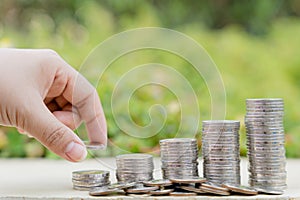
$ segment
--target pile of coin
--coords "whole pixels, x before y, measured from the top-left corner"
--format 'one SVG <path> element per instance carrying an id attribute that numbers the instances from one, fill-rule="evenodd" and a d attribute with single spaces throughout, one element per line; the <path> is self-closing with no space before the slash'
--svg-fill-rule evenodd
<path id="1" fill-rule="evenodd" d="M 211 120 L 207 121 L 203 121 L 202 140 L 203 171 L 205 177 L 208 181 L 219 184 L 228 183 L 228 184 L 239 185 L 240 183 L 240 165 L 239 142 L 239 134 L 240 122 L 232 120 Z"/>
<path id="2" fill-rule="evenodd" d="M 105 186 L 110 184 L 109 175 L 109 171 L 99 170 L 79 170 L 81 171 L 76 171 L 72 172 L 72 176 L 73 188 L 77 190 L 88 191 L 96 187 L 98 187 Z"/>
<path id="3" fill-rule="evenodd" d="M 266 192 L 271 191 L 275 191 L 272 193 L 279 193 L 286 188 L 286 171 L 285 169 L 286 161 L 284 143 L 285 143 L 284 136 L 283 118 L 284 112 L 284 104 L 283 99 L 247 99 L 246 101 L 247 113 L 245 117 L 246 130 L 247 134 L 247 142 L 248 156 L 250 164 L 248 169 L 250 173 L 249 180 L 249 184 L 258 190 Z"/>
<path id="4" fill-rule="evenodd" d="M 161 167 L 162 171 L 163 179 L 178 178 L 190 178 L 198 176 L 198 147 L 196 139 L 188 138 L 175 138 L 169 139 L 160 140 L 160 149 L 162 166 Z"/>
<path id="5" fill-rule="evenodd" d="M 200 177 L 193 177 L 195 178 L 181 179 L 172 179 L 168 180 L 164 179 L 147 181 L 140 183 L 115 183 L 108 186 L 94 188 L 88 193 L 92 196 L 120 195 L 125 195 L 134 196 L 138 198 L 146 196 L 161 196 L 165 195 L 174 196 L 185 196 L 208 195 L 216 195 L 227 196 L 232 194 L 249 195 L 255 195 L 259 193 L 256 190 L 252 188 L 241 186 L 235 186 L 226 184 L 222 185 L 211 183 L 205 179 Z"/>
<path id="6" fill-rule="evenodd" d="M 125 154 L 117 156 L 116 159 L 117 168 L 116 173 L 117 180 L 122 183 L 136 182 L 152 180 L 153 178 L 153 170 L 154 168 L 153 159 L 152 155 L 146 154 L 137 153 L 133 154 Z"/>

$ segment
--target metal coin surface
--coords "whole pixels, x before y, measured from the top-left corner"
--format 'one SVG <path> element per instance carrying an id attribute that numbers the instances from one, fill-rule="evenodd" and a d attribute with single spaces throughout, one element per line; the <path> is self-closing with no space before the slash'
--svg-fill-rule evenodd
<path id="1" fill-rule="evenodd" d="M 146 194 L 150 191 L 158 190 L 160 188 L 156 186 L 151 186 L 153 187 L 141 187 L 126 189 L 126 193 L 133 194 Z"/>
<path id="2" fill-rule="evenodd" d="M 172 192 L 174 192 L 174 189 L 161 189 L 163 190 L 159 190 L 149 191 L 149 194 L 154 196 L 167 195 L 171 193 Z"/>
<path id="3" fill-rule="evenodd" d="M 94 196 L 103 196 L 115 194 L 121 193 L 123 192 L 124 194 L 124 191 L 120 190 L 116 188 L 114 189 L 110 189 L 106 187 L 96 187 L 98 188 L 93 188 L 93 189 L 89 191 L 89 195 Z"/>
<path id="4" fill-rule="evenodd" d="M 146 181 L 142 183 L 146 186 L 156 186 L 160 187 L 171 186 L 172 184 L 173 183 L 169 180 L 165 179 L 158 179 L 160 180 L 156 180 Z"/>
<path id="5" fill-rule="evenodd" d="M 106 145 L 102 144 L 103 143 L 96 142 L 84 141 L 84 143 L 87 149 L 92 150 L 104 150 L 106 149 Z"/>
<path id="6" fill-rule="evenodd" d="M 227 184 L 222 184 L 222 187 L 228 188 L 230 191 L 241 194 L 250 195 L 257 195 L 258 193 L 258 191 L 253 188 L 242 186 L 238 186 Z"/>

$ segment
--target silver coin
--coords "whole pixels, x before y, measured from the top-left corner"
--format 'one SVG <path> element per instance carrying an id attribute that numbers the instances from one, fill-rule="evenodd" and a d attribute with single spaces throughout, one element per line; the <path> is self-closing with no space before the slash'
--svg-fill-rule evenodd
<path id="1" fill-rule="evenodd" d="M 73 189 L 75 190 L 84 191 L 89 191 L 92 189 L 89 187 L 84 187 L 73 185 Z"/>
<path id="2" fill-rule="evenodd" d="M 107 186 L 109 190 L 110 189 L 125 189 L 133 187 L 137 184 L 136 182 L 126 183 L 122 183 L 118 182 L 118 183 L 111 184 Z"/>
<path id="3" fill-rule="evenodd" d="M 126 193 L 133 194 L 146 194 L 150 192 L 151 191 L 157 190 L 160 188 L 156 186 L 151 186 L 153 187 L 141 187 L 126 189 Z"/>
<path id="4" fill-rule="evenodd" d="M 104 150 L 106 149 L 106 145 L 102 144 L 103 143 L 96 142 L 84 141 L 84 143 L 87 149 L 92 150 Z"/>
<path id="5" fill-rule="evenodd" d="M 202 189 L 194 187 L 195 186 L 188 186 L 182 185 L 181 184 L 180 189 L 191 192 L 194 192 L 198 194 L 202 194 L 207 193 L 202 190 Z"/>
<path id="6" fill-rule="evenodd" d="M 116 189 L 118 188 L 110 189 L 107 187 L 96 187 L 89 191 L 89 195 L 94 196 L 103 196 L 115 194 L 124 193 L 124 191 L 122 190 Z"/>
<path id="7" fill-rule="evenodd" d="M 93 178 L 98 178 L 98 177 L 100 178 L 109 176 L 109 171 L 99 170 L 81 170 L 77 171 L 73 171 L 72 174 L 72 178 L 77 180 Z"/>
<path id="8" fill-rule="evenodd" d="M 163 189 L 159 190 L 149 191 L 149 194 L 155 196 L 167 195 L 174 191 L 174 189 Z"/>
<path id="9" fill-rule="evenodd" d="M 191 177 L 187 178 L 172 178 L 169 180 L 173 183 L 187 184 L 194 183 L 203 183 L 207 181 L 205 178 L 200 177 L 196 177 L 190 178 Z"/>
<path id="10" fill-rule="evenodd" d="M 253 188 L 237 185 L 223 184 L 222 184 L 222 187 L 228 188 L 230 191 L 241 194 L 250 195 L 257 195 L 258 193 L 258 191 Z"/>
<path id="11" fill-rule="evenodd" d="M 280 195 L 284 194 L 284 191 L 282 190 L 270 190 L 257 188 L 255 189 L 260 193 L 267 194 Z"/>
<path id="12" fill-rule="evenodd" d="M 172 184 L 173 183 L 169 180 L 165 179 L 160 179 L 158 180 L 145 181 L 142 183 L 146 186 L 156 186 L 160 187 L 171 186 Z"/>
<path id="13" fill-rule="evenodd" d="M 226 191 L 222 191 L 217 189 L 213 189 L 200 186 L 200 188 L 203 192 L 207 193 L 220 195 L 225 196 L 229 196 L 230 194 L 230 192 Z"/>
<path id="14" fill-rule="evenodd" d="M 95 187 L 96 187 L 108 185 L 110 184 L 110 182 L 100 183 L 89 183 L 77 181 L 73 181 L 73 186 L 86 187 L 90 187 L 88 188 Z"/>

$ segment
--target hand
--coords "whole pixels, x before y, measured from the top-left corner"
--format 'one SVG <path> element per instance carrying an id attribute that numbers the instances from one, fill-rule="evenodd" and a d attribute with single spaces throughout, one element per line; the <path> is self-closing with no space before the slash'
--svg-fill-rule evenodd
<path id="1" fill-rule="evenodd" d="M 78 136 L 72 131 L 78 127 L 83 120 L 86 124 L 89 139 L 93 142 L 99 142 L 106 145 L 107 139 L 107 130 L 105 118 L 103 111 L 97 92 L 88 81 L 68 64 L 55 52 L 51 50 L 33 50 L 11 49 L 0 49 L 0 124 L 7 126 L 13 126 L 28 133 L 38 140 L 45 146 L 58 155 L 70 161 L 79 161 L 85 159 L 87 152 L 85 146 Z"/>

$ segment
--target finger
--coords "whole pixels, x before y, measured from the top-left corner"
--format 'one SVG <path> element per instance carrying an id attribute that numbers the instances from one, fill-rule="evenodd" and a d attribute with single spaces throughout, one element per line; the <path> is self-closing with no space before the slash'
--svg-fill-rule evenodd
<path id="1" fill-rule="evenodd" d="M 62 108 L 65 107 L 69 102 L 62 96 L 60 96 L 56 98 L 55 101 L 58 105 L 61 109 Z"/>
<path id="2" fill-rule="evenodd" d="M 23 135 L 25 135 L 30 138 L 32 138 L 34 137 L 27 132 L 22 129 L 18 128 L 17 127 L 18 132 Z"/>
<path id="3" fill-rule="evenodd" d="M 88 131 L 88 136 L 90 140 L 89 141 L 103 143 L 105 146 L 107 142 L 107 127 L 105 118 L 104 114 L 97 91 L 95 89 L 84 77 L 74 70 L 69 71 L 68 83 L 64 91 L 63 95 L 65 99 L 73 104 L 78 109 L 81 119 L 86 122 L 86 126 Z"/>
<path id="4" fill-rule="evenodd" d="M 18 132 L 21 134 L 26 134 L 26 133 L 23 129 L 19 128 L 17 128 Z"/>
<path id="5" fill-rule="evenodd" d="M 80 116 L 78 114 L 68 111 L 57 111 L 53 112 L 53 114 L 58 120 L 71 129 L 74 130 L 79 127 L 79 126 L 81 122 Z"/>
<path id="6" fill-rule="evenodd" d="M 43 102 L 41 98 L 37 97 L 38 95 L 32 95 L 32 104 L 35 105 L 33 110 L 29 113 L 30 117 L 26 116 L 31 121 L 26 121 L 25 125 L 24 130 L 31 134 L 50 150 L 62 157 L 68 160 L 73 161 L 81 161 L 86 157 L 87 153 L 86 149 L 83 143 L 76 134 L 73 133 L 73 131 L 58 120 L 56 118 L 47 108 Z"/>
<path id="7" fill-rule="evenodd" d="M 51 113 L 52 112 L 53 112 L 61 109 L 58 104 L 54 101 L 53 101 L 49 103 L 48 102 L 47 106 Z"/>
<path id="8" fill-rule="evenodd" d="M 52 96 L 50 99 L 50 97 L 46 97 L 44 100 L 44 102 L 46 105 L 52 101 L 53 101 L 53 100 Z"/>

